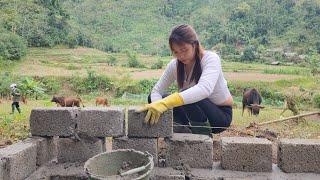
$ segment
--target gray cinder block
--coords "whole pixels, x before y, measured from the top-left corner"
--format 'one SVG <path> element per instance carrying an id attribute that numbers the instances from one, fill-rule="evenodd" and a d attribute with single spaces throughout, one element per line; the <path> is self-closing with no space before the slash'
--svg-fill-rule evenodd
<path id="1" fill-rule="evenodd" d="M 24 180 L 88 180 L 89 177 L 87 175 L 84 171 L 84 163 L 78 163 L 80 162 L 74 163 L 67 163 L 57 164 L 53 162 L 51 162 L 47 164 L 42 166 L 33 173 L 27 178 Z"/>
<path id="2" fill-rule="evenodd" d="M 9 175 L 10 173 L 8 168 L 8 164 L 7 160 L 8 162 L 7 158 L 3 157 L 0 155 L 0 179 L 3 180 L 7 180 L 9 179 Z"/>
<path id="3" fill-rule="evenodd" d="M 79 109 L 77 108 L 65 107 L 59 107 L 55 108 L 36 108 L 31 111 L 30 120 L 30 130 L 32 135 L 35 136 L 58 136 L 67 137 L 72 135 L 76 128 L 77 120 L 79 113 Z"/>
<path id="4" fill-rule="evenodd" d="M 166 163 L 167 166 L 172 167 L 188 165 L 192 168 L 212 168 L 213 162 L 213 146 L 212 139 L 206 135 L 192 134 L 174 133 L 172 138 L 166 138 L 165 140 L 167 144 Z"/>
<path id="5" fill-rule="evenodd" d="M 156 167 L 158 163 L 157 143 L 157 138 L 135 138 L 121 137 L 119 138 L 114 138 L 112 144 L 112 148 L 113 150 L 120 149 L 133 149 L 144 152 L 146 151 L 152 155 L 153 157 L 154 163 Z"/>
<path id="6" fill-rule="evenodd" d="M 272 172 L 272 144 L 269 140 L 260 138 L 236 137 L 222 137 L 221 140 L 222 145 L 222 149 L 221 164 L 224 169 L 240 171 L 261 172 Z"/>
<path id="7" fill-rule="evenodd" d="M 104 145 L 101 139 L 97 138 L 89 138 L 85 137 L 87 138 L 83 138 L 80 140 L 81 141 L 68 138 L 61 138 L 57 139 L 57 157 L 58 163 L 73 162 L 84 162 L 95 155 L 102 153 L 104 148 L 103 147 Z"/>
<path id="8" fill-rule="evenodd" d="M 115 107 L 110 107 L 106 108 L 85 108 L 81 110 L 78 125 L 78 130 L 81 132 L 85 133 L 90 136 L 97 137 L 104 137 L 111 136 L 115 137 L 124 136 L 125 134 L 125 108 Z"/>
<path id="9" fill-rule="evenodd" d="M 144 123 L 144 119 L 146 115 L 147 112 L 145 112 L 139 113 L 135 111 L 140 108 L 137 107 L 130 107 L 128 111 L 128 137 L 168 137 L 172 136 L 173 131 L 172 110 L 167 111 L 163 113 L 160 117 L 159 122 L 153 125 L 146 124 Z"/>
<path id="10" fill-rule="evenodd" d="M 281 139 L 278 146 L 278 164 L 279 168 L 285 172 L 291 173 L 294 172 L 298 173 L 307 172 L 320 173 L 320 139 Z"/>
<path id="11" fill-rule="evenodd" d="M 5 180 L 12 180 L 10 179 L 19 180 L 24 179 L 29 176 L 32 172 L 36 170 L 36 162 L 37 148 L 35 143 L 29 142 L 23 142 L 23 141 L 12 145 L 5 147 L 7 148 L 0 149 L 0 177 L 4 179 Z"/>
<path id="12" fill-rule="evenodd" d="M 56 155 L 56 148 L 54 140 L 54 138 L 52 137 L 45 138 L 41 137 L 33 136 L 33 137 L 26 139 L 25 142 L 30 142 L 35 143 L 37 147 L 37 151 L 36 164 L 38 166 L 40 166 L 48 162 L 53 159 Z"/>

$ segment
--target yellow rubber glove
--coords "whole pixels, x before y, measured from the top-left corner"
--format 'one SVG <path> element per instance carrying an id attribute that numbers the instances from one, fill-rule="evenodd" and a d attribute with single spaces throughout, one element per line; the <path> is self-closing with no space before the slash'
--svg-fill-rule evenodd
<path id="1" fill-rule="evenodd" d="M 173 93 L 165 98 L 157 101 L 150 104 L 146 104 L 142 109 L 138 110 L 138 112 L 148 111 L 146 116 L 145 119 L 145 123 L 150 123 L 151 125 L 157 123 L 159 119 L 161 114 L 169 109 L 179 106 L 183 105 L 184 103 L 182 97 L 178 94 L 180 93 Z"/>

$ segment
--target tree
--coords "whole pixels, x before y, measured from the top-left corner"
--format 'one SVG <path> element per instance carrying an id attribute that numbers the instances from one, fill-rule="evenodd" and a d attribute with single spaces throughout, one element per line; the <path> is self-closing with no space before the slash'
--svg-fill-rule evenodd
<path id="1" fill-rule="evenodd" d="M 4 59 L 13 60 L 18 60 L 22 57 L 26 55 L 26 42 L 19 36 L 12 33 L 0 33 L 0 57 L 3 57 Z"/>
<path id="2" fill-rule="evenodd" d="M 256 53 L 256 48 L 254 46 L 250 46 L 246 48 L 245 49 L 242 56 L 241 55 L 241 60 L 244 61 L 252 61 L 256 59 L 257 58 Z"/>

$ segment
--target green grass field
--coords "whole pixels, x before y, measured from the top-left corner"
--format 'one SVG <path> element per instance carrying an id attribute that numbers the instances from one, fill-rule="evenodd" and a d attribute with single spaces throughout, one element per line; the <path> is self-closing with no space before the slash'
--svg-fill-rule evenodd
<path id="1" fill-rule="evenodd" d="M 124 77 L 127 81 L 131 79 L 142 79 L 150 77 L 159 78 L 166 64 L 173 57 L 164 57 L 137 55 L 137 58 L 146 68 L 130 68 L 125 66 L 128 60 L 127 54 L 107 53 L 95 49 L 85 48 L 68 49 L 61 47 L 51 49 L 45 48 L 30 48 L 28 54 L 22 61 L 10 64 L 11 69 L 2 67 L 1 71 L 5 71 L 20 76 L 51 76 L 66 77 L 75 75 L 78 76 L 87 76 L 86 69 L 90 69 L 101 75 L 105 75 L 112 78 L 119 79 Z M 307 105 L 300 106 L 300 113 L 318 111 L 312 104 L 312 94 L 320 93 L 320 83 L 319 78 L 310 76 L 308 68 L 288 66 L 273 66 L 262 64 L 247 64 L 236 62 L 223 61 L 222 66 L 228 81 L 232 83 L 232 88 L 239 89 L 246 86 L 263 88 L 266 92 L 275 93 L 269 96 L 274 96 L 277 92 L 285 94 L 293 94 L 298 95 L 305 91 L 310 92 L 305 101 L 308 101 Z M 46 94 L 38 100 L 30 97 L 27 104 L 21 104 L 22 114 L 10 114 L 11 110 L 11 102 L 7 100 L 2 100 L 0 107 L 0 142 L 6 140 L 16 141 L 25 138 L 29 136 L 29 117 L 32 109 L 38 107 L 55 107 L 56 105 L 50 102 L 52 94 Z M 293 115 L 289 110 L 280 117 L 282 109 L 283 102 L 271 103 L 269 99 L 265 98 L 264 104 L 266 108 L 262 110 L 259 116 L 249 116 L 247 110 L 242 117 L 241 96 L 235 96 L 235 106 L 233 116 L 232 128 L 243 129 L 252 122 L 262 122 L 279 119 Z M 261 127 L 278 133 L 280 137 L 320 138 L 320 120 L 314 121 L 303 120 L 298 123 L 288 122 L 271 124 Z M 133 105 L 143 105 L 146 101 L 132 98 L 127 99 L 114 97 L 112 93 L 106 92 L 95 93 L 94 92 L 87 94 L 80 94 L 84 101 L 86 107 L 94 106 L 94 100 L 97 95 L 108 97 L 111 106 L 120 106 L 127 107 Z M 160 58 L 164 63 L 163 69 L 155 70 L 150 68 Z M 111 56 L 116 58 L 117 62 L 115 66 L 109 66 L 107 61 Z M 62 93 L 70 91 L 67 87 L 63 86 L 58 92 Z"/>

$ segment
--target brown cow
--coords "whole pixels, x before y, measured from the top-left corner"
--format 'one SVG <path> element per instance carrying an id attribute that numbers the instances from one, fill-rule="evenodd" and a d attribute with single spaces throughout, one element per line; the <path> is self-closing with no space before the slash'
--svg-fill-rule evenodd
<path id="1" fill-rule="evenodd" d="M 108 102 L 107 98 L 100 97 L 96 97 L 96 106 L 101 105 L 105 106 L 109 106 L 108 103 Z"/>
<path id="2" fill-rule="evenodd" d="M 244 89 L 243 94 L 242 106 L 243 105 L 242 115 L 243 117 L 244 109 L 248 107 L 249 113 L 251 116 L 252 114 L 257 116 L 259 113 L 260 109 L 265 108 L 259 104 L 263 103 L 262 102 L 262 99 L 260 93 L 254 88 L 250 89 Z"/>
<path id="3" fill-rule="evenodd" d="M 26 96 L 22 96 L 21 99 L 21 101 L 25 104 L 27 104 L 27 101 Z"/>
<path id="4" fill-rule="evenodd" d="M 57 106 L 66 107 L 73 107 L 75 106 L 80 107 L 80 102 L 84 108 L 85 107 L 82 102 L 82 100 L 78 97 L 63 97 L 63 96 L 61 97 L 53 96 L 52 100 L 50 101 L 53 102 L 57 103 Z"/>

